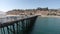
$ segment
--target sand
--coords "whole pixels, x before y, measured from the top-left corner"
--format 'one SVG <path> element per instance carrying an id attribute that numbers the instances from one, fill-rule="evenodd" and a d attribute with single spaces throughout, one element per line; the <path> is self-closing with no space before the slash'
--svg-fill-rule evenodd
<path id="1" fill-rule="evenodd" d="M 60 18 L 60 16 L 40 16 L 43 17 L 55 17 L 53 18 L 57 17 L 55 18 Z"/>

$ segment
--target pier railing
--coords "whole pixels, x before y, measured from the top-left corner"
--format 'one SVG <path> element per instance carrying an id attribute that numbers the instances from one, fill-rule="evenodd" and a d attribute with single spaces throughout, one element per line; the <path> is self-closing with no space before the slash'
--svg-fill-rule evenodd
<path id="1" fill-rule="evenodd" d="M 26 18 L 13 21 L 0 24 L 0 34 L 28 34 L 30 29 L 31 29 L 34 24 L 37 17 L 38 16 L 34 16 L 32 17 Z"/>

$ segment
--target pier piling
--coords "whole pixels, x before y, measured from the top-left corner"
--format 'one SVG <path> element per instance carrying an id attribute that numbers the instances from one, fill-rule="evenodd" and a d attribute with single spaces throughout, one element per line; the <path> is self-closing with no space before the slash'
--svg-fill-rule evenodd
<path id="1" fill-rule="evenodd" d="M 9 22 L 4 23 L 0 25 L 0 30 L 1 32 L 0 33 L 3 34 L 28 34 L 30 30 L 33 26 L 36 20 L 36 18 L 39 16 L 35 16 L 31 17 L 22 19 Z M 6 29 L 7 29 L 7 30 L 6 31 Z"/>

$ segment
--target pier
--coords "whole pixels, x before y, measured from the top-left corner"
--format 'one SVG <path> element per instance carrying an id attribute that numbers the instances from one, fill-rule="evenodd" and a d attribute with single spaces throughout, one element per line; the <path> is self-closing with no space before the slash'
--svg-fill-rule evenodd
<path id="1" fill-rule="evenodd" d="M 17 20 L 8 21 L 8 20 L 2 23 L 0 21 L 0 34 L 29 34 L 30 31 L 34 25 L 35 22 L 38 16 L 31 16 L 27 18 L 15 19 Z M 3 21 L 4 21 L 4 20 L 3 19 Z"/>

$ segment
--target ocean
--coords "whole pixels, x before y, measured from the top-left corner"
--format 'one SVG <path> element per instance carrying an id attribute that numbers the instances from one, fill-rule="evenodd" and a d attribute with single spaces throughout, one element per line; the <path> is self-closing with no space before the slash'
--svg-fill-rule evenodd
<path id="1" fill-rule="evenodd" d="M 57 18 L 51 17 L 40 17 L 40 15 L 37 19 L 32 31 L 31 34 L 60 34 L 60 18 L 55 17 Z"/>

